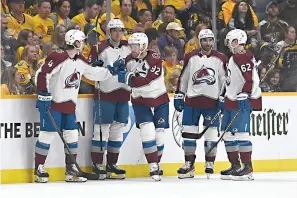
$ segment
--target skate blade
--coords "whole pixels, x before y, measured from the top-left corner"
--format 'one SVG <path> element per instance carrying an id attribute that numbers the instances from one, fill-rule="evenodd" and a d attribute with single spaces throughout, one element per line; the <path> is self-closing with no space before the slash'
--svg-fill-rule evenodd
<path id="1" fill-rule="evenodd" d="M 220 178 L 222 180 L 231 180 L 231 175 L 221 175 Z"/>
<path id="2" fill-rule="evenodd" d="M 183 179 L 194 178 L 194 172 L 190 172 L 186 174 L 179 174 L 178 177 L 179 179 Z"/>
<path id="3" fill-rule="evenodd" d="M 66 178 L 65 181 L 68 182 L 73 182 L 80 183 L 85 182 L 88 180 L 86 178 L 77 176 L 67 175 L 66 174 Z"/>
<path id="4" fill-rule="evenodd" d="M 249 175 L 237 176 L 233 176 L 231 177 L 232 181 L 253 181 L 254 179 L 252 175 L 253 174 L 247 174 Z"/>
<path id="5" fill-rule="evenodd" d="M 35 176 L 35 182 L 38 183 L 47 183 L 48 181 L 48 177 L 43 177 Z"/>
<path id="6" fill-rule="evenodd" d="M 161 181 L 161 176 L 159 175 L 154 175 L 150 177 L 156 181 Z"/>
<path id="7" fill-rule="evenodd" d="M 109 179 L 116 179 L 120 180 L 125 179 L 125 174 L 121 174 L 109 173 L 108 171 L 107 176 L 106 178 Z"/>
<path id="8" fill-rule="evenodd" d="M 207 179 L 211 179 L 210 178 L 212 174 L 207 173 L 206 176 L 207 174 Z"/>

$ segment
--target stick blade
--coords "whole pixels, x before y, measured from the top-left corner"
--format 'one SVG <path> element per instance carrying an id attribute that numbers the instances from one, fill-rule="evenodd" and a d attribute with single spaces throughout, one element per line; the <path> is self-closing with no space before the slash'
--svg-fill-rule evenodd
<path id="1" fill-rule="evenodd" d="M 84 177 L 88 179 L 89 180 L 99 180 L 99 174 L 94 174 L 83 172 L 82 173 L 82 177 Z"/>

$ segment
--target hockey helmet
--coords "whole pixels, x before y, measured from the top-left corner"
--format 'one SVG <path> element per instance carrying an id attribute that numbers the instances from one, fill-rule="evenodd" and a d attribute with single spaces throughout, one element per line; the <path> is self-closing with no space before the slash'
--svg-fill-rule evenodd
<path id="1" fill-rule="evenodd" d="M 107 33 L 109 38 L 111 38 L 110 30 L 114 28 L 124 29 L 124 25 L 122 21 L 119 19 L 115 18 L 115 19 L 110 20 L 107 26 Z"/>
<path id="2" fill-rule="evenodd" d="M 238 29 L 233 29 L 235 30 L 231 30 L 226 36 L 226 38 L 224 42 L 225 44 L 225 46 L 230 46 L 231 48 L 231 44 L 234 40 L 238 40 L 238 44 L 241 45 L 245 45 L 247 41 L 247 35 L 244 30 Z"/>
<path id="3" fill-rule="evenodd" d="M 82 31 L 74 29 L 73 30 L 69 30 L 66 34 L 65 37 L 65 41 L 67 45 L 74 45 L 75 42 L 78 41 L 80 42 L 83 41 L 85 42 L 86 38 L 85 34 Z"/>
<path id="4" fill-rule="evenodd" d="M 208 38 L 213 38 L 214 40 L 215 37 L 213 32 L 211 31 L 213 30 L 207 29 L 202 29 L 199 33 L 198 38 L 199 42 L 201 39 Z"/>
<path id="5" fill-rule="evenodd" d="M 140 50 L 144 50 L 143 51 L 147 49 L 148 45 L 148 38 L 146 34 L 144 33 L 134 33 L 129 37 L 128 41 L 128 44 L 131 45 L 139 44 L 140 46 Z"/>

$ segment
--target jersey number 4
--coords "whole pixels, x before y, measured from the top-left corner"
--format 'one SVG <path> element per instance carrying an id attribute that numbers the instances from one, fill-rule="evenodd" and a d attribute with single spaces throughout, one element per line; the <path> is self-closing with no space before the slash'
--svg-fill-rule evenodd
<path id="1" fill-rule="evenodd" d="M 50 60 L 48 63 L 48 67 L 52 67 L 53 65 L 53 60 Z"/>
<path id="2" fill-rule="evenodd" d="M 246 72 L 251 71 L 251 66 L 248 62 L 247 64 L 244 64 L 240 66 L 242 72 Z"/>
<path id="3" fill-rule="evenodd" d="M 159 67 L 155 66 L 153 66 L 150 70 L 151 72 L 158 76 L 159 74 L 160 76 L 161 69 Z"/>

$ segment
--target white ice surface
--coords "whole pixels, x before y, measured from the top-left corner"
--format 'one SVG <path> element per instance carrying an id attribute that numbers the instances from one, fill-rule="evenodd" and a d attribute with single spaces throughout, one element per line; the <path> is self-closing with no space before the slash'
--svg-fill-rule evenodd
<path id="1" fill-rule="evenodd" d="M 192 179 L 188 179 L 180 180 L 175 177 L 163 177 L 161 182 L 155 182 L 149 178 L 137 178 L 122 180 L 89 181 L 85 183 L 52 182 L 45 184 L 22 184 L 0 185 L 0 198 L 57 198 L 61 197 L 66 198 L 125 198 L 127 197 L 132 198 L 136 197 L 141 198 L 234 198 L 297 198 L 297 172 L 284 172 L 280 173 L 254 173 L 255 181 L 223 181 L 219 179 L 219 175 L 215 175 L 208 181 L 205 176 L 200 175 Z"/>

